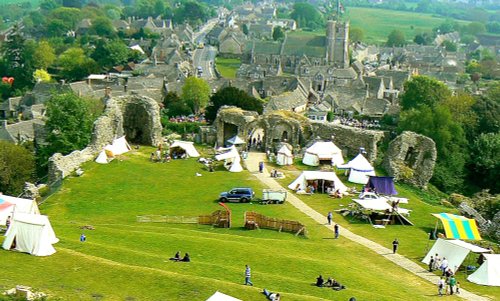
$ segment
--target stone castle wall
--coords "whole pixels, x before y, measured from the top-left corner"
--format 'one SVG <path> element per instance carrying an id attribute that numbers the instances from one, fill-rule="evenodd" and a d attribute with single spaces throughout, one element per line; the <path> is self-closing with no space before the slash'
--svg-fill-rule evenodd
<path id="1" fill-rule="evenodd" d="M 161 142 L 162 138 L 161 134 L 162 130 L 160 119 L 160 109 L 156 101 L 146 96 L 132 95 L 106 99 L 106 106 L 103 114 L 95 121 L 92 135 L 91 142 L 87 147 L 82 150 L 77 150 L 65 156 L 59 153 L 54 154 L 49 160 L 49 183 L 53 183 L 66 177 L 79 168 L 82 163 L 93 160 L 96 156 L 106 145 L 111 144 L 113 140 L 125 135 L 129 139 L 127 129 L 123 127 L 132 113 L 129 106 L 136 108 L 141 107 L 144 111 L 140 114 L 141 118 L 134 119 L 134 122 L 128 122 L 129 131 L 135 130 L 134 134 L 137 135 L 137 130 L 147 137 L 142 137 L 138 138 L 139 142 L 145 141 L 151 145 L 156 146 Z"/>

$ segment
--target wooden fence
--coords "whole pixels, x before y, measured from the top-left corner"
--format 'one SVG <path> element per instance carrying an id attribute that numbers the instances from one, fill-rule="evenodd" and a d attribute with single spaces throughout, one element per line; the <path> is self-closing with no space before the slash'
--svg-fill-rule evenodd
<path id="1" fill-rule="evenodd" d="M 296 221 L 285 220 L 274 218 L 267 217 L 263 215 L 253 212 L 245 212 L 245 227 L 248 229 L 264 228 L 269 229 L 274 229 L 280 231 L 295 233 L 296 236 L 301 235 L 306 236 L 307 234 L 306 227 L 302 224 Z"/>
<path id="2" fill-rule="evenodd" d="M 162 223 L 185 224 L 194 224 L 211 225 L 216 227 L 229 228 L 230 226 L 230 214 L 226 211 L 218 210 L 209 215 L 191 216 L 175 216 L 153 215 L 149 215 L 137 216 L 137 222 L 148 223 Z"/>
<path id="3" fill-rule="evenodd" d="M 231 223 L 230 218 L 230 214 L 226 211 L 220 210 L 216 210 L 218 211 L 214 211 L 211 215 L 202 215 L 198 217 L 198 224 L 211 225 L 215 227 L 228 228 L 229 228 Z"/>

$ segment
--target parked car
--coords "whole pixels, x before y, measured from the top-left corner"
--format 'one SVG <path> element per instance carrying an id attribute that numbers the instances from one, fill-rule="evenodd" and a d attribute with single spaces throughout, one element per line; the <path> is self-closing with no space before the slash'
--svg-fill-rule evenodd
<path id="1" fill-rule="evenodd" d="M 253 199 L 254 195 L 252 188 L 234 188 L 230 190 L 231 191 L 221 193 L 219 198 L 220 202 L 243 202 L 241 203 L 249 202 Z"/>

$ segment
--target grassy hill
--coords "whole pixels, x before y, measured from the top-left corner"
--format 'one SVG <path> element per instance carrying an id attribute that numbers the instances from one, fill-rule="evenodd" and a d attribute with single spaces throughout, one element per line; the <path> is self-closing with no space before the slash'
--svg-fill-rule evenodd
<path id="1" fill-rule="evenodd" d="M 445 21 L 445 18 L 435 17 L 428 14 L 380 9 L 356 7 L 349 7 L 344 17 L 349 20 L 351 26 L 361 28 L 365 33 L 365 41 L 372 43 L 382 43 L 386 41 L 389 33 L 393 30 L 397 29 L 403 31 L 407 40 L 412 40 L 417 33 L 421 32 L 430 31 Z M 463 21 L 457 21 L 461 23 L 468 23 Z"/>
<path id="2" fill-rule="evenodd" d="M 266 300 L 260 291 L 264 288 L 283 293 L 283 300 L 348 300 L 352 295 L 362 300 L 437 300 L 435 285 L 426 282 L 359 245 L 343 238 L 332 240 L 332 233 L 290 205 L 229 204 L 233 214 L 233 228 L 221 229 L 198 225 L 137 223 L 136 216 L 150 214 L 185 216 L 204 214 L 220 209 L 216 200 L 219 192 L 238 186 L 251 186 L 260 196 L 261 184 L 248 172 L 233 174 L 220 168 L 214 173 L 208 173 L 194 160 L 177 160 L 163 164 L 149 162 L 150 147 L 137 152 L 133 152 L 107 165 L 99 165 L 92 162 L 84 165 L 83 177 L 66 179 L 59 192 L 50 197 L 41 207 L 42 213 L 49 216 L 60 242 L 55 245 L 58 252 L 50 257 L 38 257 L 0 250 L 1 267 L 0 286 L 7 288 L 20 284 L 32 286 L 61 300 L 206 300 L 216 289 L 244 300 Z M 308 227 L 308 238 L 297 237 L 292 234 L 268 230 L 249 231 L 242 228 L 244 212 L 251 210 L 268 216 L 301 221 Z M 382 232 L 372 238 L 385 243 L 400 231 L 401 251 L 414 245 L 405 236 L 413 230 L 418 232 L 419 242 L 427 224 L 422 221 L 422 229 L 418 226 L 407 231 L 398 227 L 383 230 L 390 231 L 386 237 Z M 346 286 L 347 290 L 339 291 L 315 287 L 313 283 L 319 274 L 333 277 Z M 316 194 L 307 202 L 321 212 L 331 208 L 333 200 Z M 178 263 L 167 260 L 178 250 L 191 253 L 192 263 Z M 245 264 L 252 266 L 254 287 L 243 286 Z M 369 226 L 353 224 L 353 230 L 368 233 Z M 84 231 L 88 241 L 80 244 L 79 236 Z M 83 225 L 93 225 L 95 230 L 80 230 Z M 409 251 L 410 256 L 422 255 L 421 250 Z M 415 220 L 428 214 L 415 212 Z M 415 203 L 415 210 L 424 206 L 419 203 Z M 293 181 L 292 175 L 283 182 Z M 202 173 L 203 177 L 196 177 L 197 172 Z M 344 225 L 350 225 L 336 217 Z"/>

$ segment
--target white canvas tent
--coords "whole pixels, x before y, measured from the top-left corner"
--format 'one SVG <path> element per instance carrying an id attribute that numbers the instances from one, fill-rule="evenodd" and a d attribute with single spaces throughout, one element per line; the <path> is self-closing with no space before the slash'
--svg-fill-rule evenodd
<path id="1" fill-rule="evenodd" d="M 6 236 L 2 246 L 5 250 L 10 250 L 15 243 L 15 250 L 31 254 L 37 256 L 48 256 L 53 254 L 57 251 L 51 246 L 59 241 L 55 235 L 47 216 L 30 214 L 15 214 L 12 220 L 12 222 L 5 236 Z"/>
<path id="2" fill-rule="evenodd" d="M 127 141 L 126 142 L 125 136 L 122 136 L 122 137 L 115 139 L 112 144 L 105 146 L 104 148 L 99 154 L 95 160 L 95 162 L 99 163 L 100 164 L 106 164 L 113 160 L 113 159 L 116 155 L 120 155 L 125 153 L 131 150 L 131 148 Z"/>
<path id="3" fill-rule="evenodd" d="M 245 141 L 240 138 L 240 137 L 236 135 L 236 136 L 233 137 L 226 141 L 232 145 L 238 145 L 245 144 Z"/>
<path id="4" fill-rule="evenodd" d="M 303 158 L 303 163 L 310 166 L 318 166 L 320 163 L 320 161 L 326 161 L 331 162 L 331 164 L 335 166 L 343 164 L 344 160 L 342 156 L 342 152 L 332 141 L 324 142 L 319 141 L 315 143 L 311 146 L 307 148 Z"/>
<path id="5" fill-rule="evenodd" d="M 39 208 L 35 200 L 19 198 L 0 194 L 0 200 L 4 201 L 11 205 L 3 207 L 0 211 L 0 225 L 5 225 L 6 221 L 9 216 L 13 217 L 14 214 L 22 213 L 29 214 L 40 214 Z"/>
<path id="6" fill-rule="evenodd" d="M 369 176 L 375 176 L 375 171 L 373 167 L 367 159 L 360 153 L 353 159 L 346 164 L 340 165 L 339 164 L 338 168 L 343 169 L 350 169 L 350 172 L 348 180 L 349 182 L 361 184 L 367 184 Z"/>
<path id="7" fill-rule="evenodd" d="M 459 240 L 447 240 L 438 238 L 431 249 L 424 258 L 422 262 L 429 265 L 430 257 L 436 254 L 441 258 L 445 257 L 448 261 L 449 266 L 454 272 L 458 269 L 465 259 L 470 252 L 477 253 L 489 253 L 490 250 L 482 248 L 472 244 Z"/>
<path id="8" fill-rule="evenodd" d="M 210 297 L 205 301 L 243 301 L 241 300 L 217 291 Z"/>
<path id="9" fill-rule="evenodd" d="M 290 149 L 285 145 L 283 145 L 278 151 L 277 153 L 276 162 L 279 165 L 292 165 L 293 163 L 293 155 Z"/>
<path id="10" fill-rule="evenodd" d="M 200 157 L 200 155 L 194 146 L 194 143 L 192 142 L 176 140 L 170 147 L 171 150 L 175 148 L 179 148 L 185 151 L 185 152 L 188 157 Z"/>
<path id="11" fill-rule="evenodd" d="M 338 190 L 342 194 L 346 193 L 348 189 L 337 176 L 334 172 L 309 171 L 303 171 L 296 180 L 293 181 L 288 187 L 293 190 L 297 190 L 297 188 L 301 190 L 305 190 L 309 181 L 318 180 L 322 180 L 329 181 L 333 182 L 335 191 Z"/>
<path id="12" fill-rule="evenodd" d="M 225 161 L 224 166 L 231 172 L 241 172 L 243 169 L 241 165 L 241 159 L 239 154 L 235 146 L 234 145 L 229 148 L 221 148 L 217 151 L 222 152 L 224 152 L 215 156 L 216 160 L 219 161 L 223 160 Z"/>
<path id="13" fill-rule="evenodd" d="M 467 280 L 474 283 L 482 285 L 493 286 L 500 286 L 500 254 L 483 254 L 486 260 L 483 263 L 474 273 L 468 276 Z"/>

